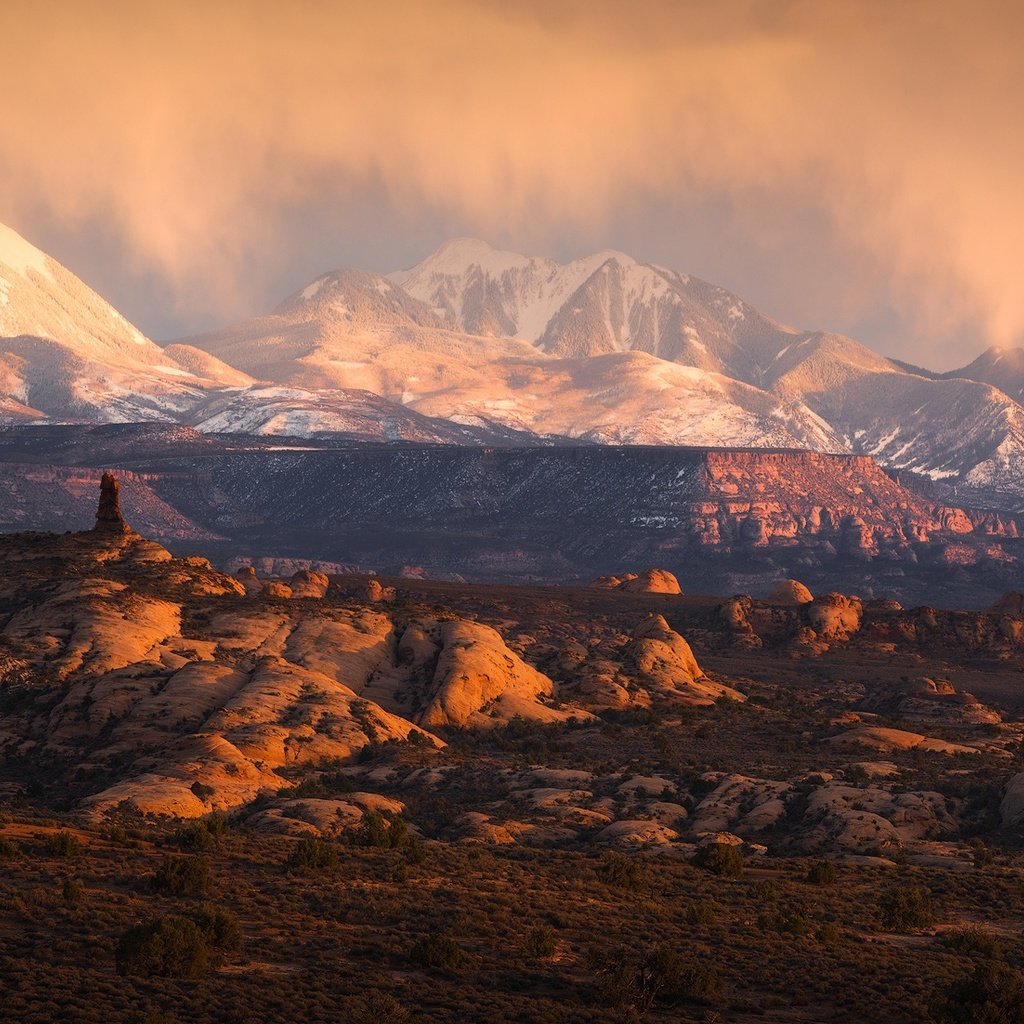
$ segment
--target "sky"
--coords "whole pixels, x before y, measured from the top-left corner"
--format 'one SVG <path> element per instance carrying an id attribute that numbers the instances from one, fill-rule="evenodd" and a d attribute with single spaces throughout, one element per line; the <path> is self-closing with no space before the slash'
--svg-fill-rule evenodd
<path id="1" fill-rule="evenodd" d="M 233 0 L 38 0 L 0 5 L 4 87 L 0 120 L 0 219 L 73 270 L 155 339 L 183 336 L 265 312 L 295 289 L 330 269 L 351 266 L 383 272 L 414 264 L 452 236 L 471 235 L 515 251 L 566 259 L 609 248 L 712 280 L 788 324 L 847 333 L 888 354 L 940 370 L 965 364 L 986 346 L 1024 344 L 1024 295 L 1020 271 L 1024 232 L 1024 130 L 1024 16 L 1021 5 L 1000 0 L 461 0 L 346 2 Z"/>

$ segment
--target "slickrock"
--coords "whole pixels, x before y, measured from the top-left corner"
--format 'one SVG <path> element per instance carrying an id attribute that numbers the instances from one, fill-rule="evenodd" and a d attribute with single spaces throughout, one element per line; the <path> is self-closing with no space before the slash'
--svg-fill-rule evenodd
<path id="1" fill-rule="evenodd" d="M 650 569 L 636 576 L 624 579 L 619 586 L 622 591 L 632 593 L 657 593 L 675 595 L 681 594 L 681 589 L 676 576 L 666 570 L 658 569 Z"/>
<path id="2" fill-rule="evenodd" d="M 677 578 L 670 572 L 660 569 L 650 569 L 640 574 L 629 573 L 618 576 L 601 576 L 590 584 L 594 588 L 619 590 L 630 593 L 657 593 L 677 595 L 682 593 Z"/>
<path id="3" fill-rule="evenodd" d="M 222 736 L 207 733 L 184 737 L 174 742 L 173 749 L 148 759 L 153 764 L 147 771 L 145 762 L 135 765 L 142 773 L 131 773 L 121 781 L 84 801 L 83 806 L 97 817 L 110 810 L 128 808 L 138 813 L 193 819 L 214 811 L 229 810 L 249 802 L 262 793 L 272 793 L 287 783 L 268 766 L 255 763 Z"/>
<path id="4" fill-rule="evenodd" d="M 710 704 L 721 697 L 744 702 L 745 697 L 736 690 L 709 680 L 700 668 L 689 645 L 684 638 L 670 628 L 662 615 L 653 614 L 638 625 L 626 650 L 627 660 L 641 682 L 655 701 L 689 704 Z"/>
<path id="5" fill-rule="evenodd" d="M 356 598 L 373 603 L 394 600 L 395 596 L 395 591 L 394 587 L 386 587 L 377 580 L 371 577 L 366 582 L 362 587 L 356 589 Z"/>
<path id="6" fill-rule="evenodd" d="M 1000 814 L 1002 825 L 1007 828 L 1019 828 L 1024 820 L 1024 773 L 1017 773 L 1010 778 L 1006 785 L 1000 806 Z"/>
<path id="7" fill-rule="evenodd" d="M 246 824 L 260 831 L 298 835 L 309 834 L 333 837 L 360 826 L 367 812 L 371 811 L 400 816 L 406 807 L 401 801 L 373 793 L 347 792 L 343 799 L 309 798 L 279 798 L 244 819 Z"/>
<path id="8" fill-rule="evenodd" d="M 718 609 L 717 616 L 728 631 L 732 634 L 734 642 L 739 646 L 743 647 L 756 648 L 762 646 L 763 641 L 755 631 L 750 619 L 753 603 L 752 599 L 746 595 L 738 595 L 723 603 Z"/>
<path id="9" fill-rule="evenodd" d="M 967 754 L 976 755 L 980 752 L 978 747 L 949 742 L 908 731 L 878 726 L 863 726 L 852 729 L 833 738 L 833 745 L 846 747 L 857 746 L 869 747 L 882 752 L 899 750 L 918 749 L 949 754 Z"/>
<path id="10" fill-rule="evenodd" d="M 879 848 L 901 848 L 909 841 L 955 832 L 956 822 L 949 810 L 946 798 L 938 792 L 909 792 L 896 794 L 877 788 L 853 788 L 835 782 L 816 788 L 809 796 L 804 821 L 809 825 L 802 833 L 797 845 L 809 851 L 825 849 L 866 852 Z"/>
<path id="11" fill-rule="evenodd" d="M 486 814 L 479 812 L 467 812 L 459 817 L 454 824 L 457 838 L 462 842 L 498 845 L 510 845 L 516 842 L 515 832 L 511 826 L 518 823 L 505 822 L 500 824 L 495 822 Z"/>
<path id="12" fill-rule="evenodd" d="M 626 847 L 666 846 L 679 838 L 679 832 L 657 821 L 637 819 L 639 820 L 622 820 L 611 823 L 601 830 L 594 838 L 595 843 Z"/>
<path id="13" fill-rule="evenodd" d="M 51 596 L 16 613 L 6 625 L 5 634 L 33 646 L 45 659 L 59 680 L 77 672 L 95 676 L 155 657 L 155 649 L 163 641 L 179 633 L 181 626 L 181 605 L 132 593 L 126 584 L 98 578 L 72 579 L 58 585 Z"/>
<path id="14" fill-rule="evenodd" d="M 732 831 L 743 835 L 754 834 L 771 827 L 785 815 L 785 798 L 791 788 L 790 783 L 759 779 L 739 775 L 726 775 L 719 780 L 714 790 L 706 796 L 692 813 L 689 824 L 689 831 L 696 835 L 709 832 Z"/>
<path id="15" fill-rule="evenodd" d="M 899 717 L 911 721 L 927 722 L 947 726 L 963 726 L 1001 723 L 1003 717 L 997 712 L 985 706 L 970 693 L 957 693 L 951 681 L 941 678 L 920 677 L 868 688 L 860 704 L 863 709 Z"/>
<path id="16" fill-rule="evenodd" d="M 325 574 L 305 569 L 296 572 L 291 578 L 289 582 L 293 597 L 300 598 L 310 598 L 321 599 L 325 596 L 330 585 L 330 580 Z"/>
<path id="17" fill-rule="evenodd" d="M 826 641 L 846 641 L 860 629 L 863 610 L 863 605 L 858 598 L 835 593 L 830 593 L 815 600 L 806 606 L 806 614 L 810 626 L 820 638 Z"/>
<path id="18" fill-rule="evenodd" d="M 802 605 L 812 602 L 814 598 L 810 591 L 805 585 L 793 579 L 779 581 L 772 589 L 768 597 L 768 601 L 773 603 L 787 606 Z"/>
<path id="19" fill-rule="evenodd" d="M 509 650 L 498 632 L 490 627 L 465 621 L 451 621 L 432 624 L 424 631 L 436 638 L 440 648 L 427 705 L 418 720 L 426 727 L 453 725 L 495 726 L 518 716 L 547 722 L 559 722 L 582 713 L 558 708 L 545 703 L 554 697 L 554 685 L 550 679 Z"/>

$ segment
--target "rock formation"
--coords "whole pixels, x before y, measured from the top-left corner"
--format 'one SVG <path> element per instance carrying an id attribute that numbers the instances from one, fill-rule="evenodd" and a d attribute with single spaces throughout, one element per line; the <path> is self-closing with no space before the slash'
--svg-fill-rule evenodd
<path id="1" fill-rule="evenodd" d="M 650 569 L 641 574 L 628 573 L 621 576 L 602 576 L 593 581 L 591 586 L 596 588 L 620 590 L 629 593 L 659 593 L 677 595 L 682 593 L 677 578 L 672 573 L 662 569 Z"/>
<path id="2" fill-rule="evenodd" d="M 131 529 L 123 517 L 120 504 L 120 485 L 115 476 L 109 471 L 105 471 L 101 478 L 99 502 L 96 517 L 95 531 L 101 533 L 130 533 Z"/>
<path id="3" fill-rule="evenodd" d="M 814 599 L 810 591 L 805 585 L 794 579 L 781 580 L 774 586 L 768 597 L 768 601 L 777 604 L 789 606 L 811 603 Z"/>

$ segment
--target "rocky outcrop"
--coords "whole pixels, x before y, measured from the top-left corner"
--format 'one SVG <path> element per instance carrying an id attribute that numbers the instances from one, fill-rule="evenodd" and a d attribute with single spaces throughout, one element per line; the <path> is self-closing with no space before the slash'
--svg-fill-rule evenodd
<path id="1" fill-rule="evenodd" d="M 863 605 L 857 597 L 849 597 L 835 592 L 812 601 L 805 609 L 808 623 L 818 637 L 827 642 L 847 640 L 860 629 L 863 610 Z"/>
<path id="2" fill-rule="evenodd" d="M 681 594 L 681 589 L 677 579 L 672 573 L 662 569 L 650 569 L 632 578 L 625 580 L 621 585 L 619 589 L 629 593 L 655 593 L 675 595 Z"/>
<path id="3" fill-rule="evenodd" d="M 1024 821 L 1024 773 L 1017 773 L 1010 778 L 1005 787 L 1000 805 L 1000 819 L 1003 827 L 1019 829 Z"/>
<path id="4" fill-rule="evenodd" d="M 781 581 L 774 586 L 768 596 L 768 601 L 772 603 L 787 606 L 795 606 L 811 603 L 814 599 L 808 587 L 796 580 L 788 579 Z"/>
<path id="5" fill-rule="evenodd" d="M 663 616 L 652 614 L 637 626 L 625 651 L 627 663 L 654 703 L 709 704 L 720 698 L 741 701 L 747 699 L 733 688 L 715 683 L 707 678 L 699 666 L 687 641 L 668 626 Z"/>
<path id="6" fill-rule="evenodd" d="M 950 742 L 909 731 L 879 726 L 858 726 L 835 737 L 832 742 L 837 746 L 849 748 L 864 747 L 885 753 L 902 750 L 918 750 L 949 754 L 979 755 L 980 747 Z"/>
<path id="7" fill-rule="evenodd" d="M 325 574 L 308 569 L 304 569 L 296 572 L 289 581 L 289 586 L 294 597 L 320 599 L 325 596 L 330 585 L 329 577 Z"/>
<path id="8" fill-rule="evenodd" d="M 509 650 L 496 630 L 484 625 L 462 621 L 421 623 L 416 633 L 403 637 L 403 649 L 409 653 L 429 654 L 423 645 L 428 638 L 435 645 L 436 661 L 426 707 L 418 719 L 425 727 L 470 725 L 486 727 L 503 724 L 516 717 L 552 722 L 566 721 L 574 712 L 553 707 L 554 685 L 550 679 Z"/>
<path id="9" fill-rule="evenodd" d="M 120 486 L 114 475 L 108 471 L 103 473 L 100 486 L 100 495 L 94 530 L 101 533 L 130 533 L 130 528 L 123 517 L 120 504 Z"/>
<path id="10" fill-rule="evenodd" d="M 868 688 L 863 699 L 858 706 L 863 709 L 915 722 L 920 722 L 949 727 L 987 725 L 998 725 L 1003 717 L 997 712 L 985 706 L 970 693 L 958 693 L 949 679 L 925 677 L 918 677 L 884 685 L 876 685 Z"/>
<path id="11" fill-rule="evenodd" d="M 672 573 L 662 569 L 650 569 L 640 574 L 630 573 L 619 576 L 601 576 L 590 585 L 595 588 L 620 590 L 627 593 L 655 593 L 677 595 L 682 593 L 678 580 Z"/>

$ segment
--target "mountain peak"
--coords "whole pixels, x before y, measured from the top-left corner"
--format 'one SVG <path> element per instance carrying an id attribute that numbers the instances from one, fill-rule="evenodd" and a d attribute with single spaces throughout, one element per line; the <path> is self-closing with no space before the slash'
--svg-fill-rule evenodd
<path id="1" fill-rule="evenodd" d="M 53 280 L 47 256 L 9 227 L 0 222 L 0 265 L 24 277 L 30 269 Z"/>
<path id="2" fill-rule="evenodd" d="M 478 267 L 485 277 L 499 278 L 508 271 L 519 270 L 538 264 L 546 264 L 550 261 L 528 257 L 514 252 L 498 249 L 481 239 L 470 237 L 456 237 L 442 244 L 435 252 L 413 267 L 390 274 L 387 278 L 404 287 L 413 280 L 463 275 Z"/>

